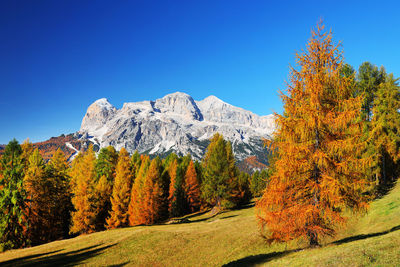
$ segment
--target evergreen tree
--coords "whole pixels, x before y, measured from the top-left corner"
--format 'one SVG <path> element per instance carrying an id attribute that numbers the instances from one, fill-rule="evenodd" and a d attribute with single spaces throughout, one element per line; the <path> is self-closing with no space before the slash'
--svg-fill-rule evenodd
<path id="1" fill-rule="evenodd" d="M 23 185 L 24 171 L 25 164 L 21 156 L 22 152 L 21 146 L 14 138 L 5 148 L 4 153 L 1 159 L 0 192 L 0 249 L 5 250 L 5 249 L 18 248 L 28 245 L 29 241 L 23 234 L 26 227 L 25 220 L 24 222 L 26 207 L 25 203 L 26 197 L 26 192 Z"/>
<path id="2" fill-rule="evenodd" d="M 131 165 L 133 176 L 136 177 L 138 173 L 141 163 L 141 157 L 137 150 L 136 150 L 131 157 Z"/>
<path id="3" fill-rule="evenodd" d="M 95 225 L 96 231 L 104 230 L 105 228 L 106 220 L 111 210 L 111 199 L 113 187 L 114 179 L 114 175 L 118 159 L 118 154 L 116 150 L 111 145 L 106 148 L 102 148 L 99 153 L 97 158 L 95 167 L 96 171 L 95 192 L 94 200 L 95 208 Z"/>
<path id="4" fill-rule="evenodd" d="M 120 151 L 117 165 L 116 169 L 116 173 L 114 185 L 112 195 L 111 201 L 112 207 L 110 214 L 110 216 L 107 220 L 107 228 L 109 229 L 128 226 L 129 223 L 128 218 L 128 209 L 130 202 L 130 195 L 134 178 L 132 174 L 130 158 L 128 153 L 124 147 Z"/>
<path id="5" fill-rule="evenodd" d="M 232 151 L 230 142 L 225 141 L 222 135 L 216 133 L 212 138 L 203 160 L 204 175 L 202 185 L 202 196 L 209 205 L 216 205 L 219 210 L 222 205 L 227 206 L 231 206 L 231 194 L 233 189 L 233 182 L 237 177 L 238 171 L 235 165 L 234 157 Z"/>
<path id="6" fill-rule="evenodd" d="M 168 204 L 169 217 L 178 217 L 184 215 L 187 209 L 185 198 L 185 194 L 183 186 L 184 186 L 184 179 L 185 171 L 184 173 L 185 166 L 185 162 L 178 163 L 178 159 L 174 159 L 171 164 L 168 171 L 171 179 L 169 187 Z"/>
<path id="7" fill-rule="evenodd" d="M 391 73 L 386 79 L 386 81 L 380 85 L 376 93 L 376 97 L 374 103 L 372 120 L 371 121 L 371 128 L 369 136 L 369 152 L 373 157 L 373 173 L 381 185 L 386 185 L 394 181 L 399 175 L 400 141 L 400 115 L 399 111 L 400 107 L 400 94 L 399 87 L 397 83 L 398 79 L 395 79 Z"/>
<path id="8" fill-rule="evenodd" d="M 78 158 L 77 163 L 73 165 L 74 170 L 71 172 L 73 184 L 72 191 L 73 196 L 72 201 L 75 211 L 72 212 L 72 225 L 70 231 L 72 233 L 76 233 L 83 234 L 90 233 L 95 231 L 95 226 L 94 222 L 95 218 L 95 212 L 93 203 L 94 195 L 94 186 L 93 182 L 95 179 L 95 163 L 96 157 L 91 144 L 88 150 L 83 155 L 82 159 Z"/>
<path id="9" fill-rule="evenodd" d="M 268 180 L 271 173 L 271 169 L 263 169 L 261 172 L 257 171 L 252 174 L 249 181 L 249 186 L 253 197 L 260 197 L 265 189 L 267 185 Z"/>
<path id="10" fill-rule="evenodd" d="M 368 122 L 371 120 L 372 111 L 374 99 L 379 86 L 384 80 L 385 73 L 384 69 L 378 70 L 378 68 L 369 62 L 365 62 L 360 65 L 357 77 L 358 79 L 358 94 L 362 95 L 364 100 L 362 107 L 362 118 Z"/>
<path id="11" fill-rule="evenodd" d="M 238 171 L 238 172 L 235 177 L 232 181 L 232 186 L 233 188 L 231 196 L 231 201 L 233 205 L 233 207 L 248 203 L 251 198 L 251 193 L 250 189 L 249 184 L 250 175 L 247 173 Z"/>
<path id="12" fill-rule="evenodd" d="M 283 115 L 276 114 L 277 129 L 274 138 L 277 156 L 274 165 L 274 172 L 271 176 L 269 184 L 261 199 L 257 204 L 258 217 L 262 226 L 268 228 L 268 240 L 273 241 L 286 241 L 301 237 L 308 239 L 311 246 L 317 245 L 322 236 L 335 234 L 336 226 L 345 222 L 346 218 L 341 212 L 348 207 L 354 211 L 363 210 L 367 207 L 367 200 L 364 194 L 366 184 L 365 169 L 371 159 L 361 159 L 361 153 L 365 146 L 361 141 L 361 126 L 357 119 L 361 110 L 362 101 L 361 97 L 353 97 L 352 78 L 341 75 L 342 55 L 332 41 L 332 35 L 323 31 L 324 26 L 318 25 L 317 31 L 313 31 L 305 52 L 296 55 L 300 70 L 292 69 L 287 95 L 280 94 L 285 106 Z"/>
<path id="13" fill-rule="evenodd" d="M 51 200 L 54 204 L 53 207 L 53 211 L 51 212 L 52 220 L 51 240 L 54 240 L 62 238 L 67 238 L 69 235 L 69 228 L 71 221 L 71 211 L 73 210 L 73 206 L 71 200 L 70 177 L 68 173 L 69 169 L 69 165 L 65 156 L 60 147 L 53 155 L 46 167 L 46 172 L 48 177 L 52 180 L 53 190 L 53 195 Z"/>

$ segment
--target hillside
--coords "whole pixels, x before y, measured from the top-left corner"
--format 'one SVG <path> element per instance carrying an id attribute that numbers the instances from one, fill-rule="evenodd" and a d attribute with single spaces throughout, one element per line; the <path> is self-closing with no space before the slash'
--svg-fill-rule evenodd
<path id="1" fill-rule="evenodd" d="M 33 143 L 33 148 L 38 148 L 41 154 L 45 161 L 48 161 L 59 148 L 63 151 L 65 155 L 68 159 L 74 155 L 78 151 L 87 148 L 88 142 L 77 139 L 73 134 L 64 135 L 56 137 L 52 137 L 45 141 Z M 0 145 L 0 156 L 4 151 L 6 145 Z"/>
<path id="2" fill-rule="evenodd" d="M 103 266 L 107 265 L 118 266 L 128 265 L 143 266 L 220 266 L 226 264 L 230 266 L 251 266 L 255 265 L 266 266 L 395 266 L 400 264 L 400 224 L 398 220 L 400 216 L 400 183 L 387 196 L 372 203 L 369 213 L 359 218 L 353 218 L 347 230 L 341 232 L 336 240 L 328 240 L 323 247 L 314 249 L 305 249 L 301 243 L 293 243 L 286 246 L 281 244 L 268 246 L 259 234 L 254 212 L 254 207 L 251 205 L 242 209 L 225 212 L 214 217 L 210 217 L 209 213 L 187 215 L 188 223 L 133 227 L 102 232 L 81 236 L 67 240 L 58 241 L 36 247 L 10 251 L 0 254 L 0 263 L 5 266 L 54 265 L 68 265 L 83 264 L 91 266 Z"/>

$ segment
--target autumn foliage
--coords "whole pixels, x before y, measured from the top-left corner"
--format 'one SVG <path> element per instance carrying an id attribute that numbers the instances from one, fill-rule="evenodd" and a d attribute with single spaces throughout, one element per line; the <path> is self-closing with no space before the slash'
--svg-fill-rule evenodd
<path id="1" fill-rule="evenodd" d="M 187 169 L 185 176 L 185 194 L 187 198 L 189 208 L 191 212 L 195 212 L 195 211 L 199 210 L 201 204 L 200 195 L 200 187 L 198 182 L 197 175 L 193 161 L 191 160 Z"/>
<path id="2" fill-rule="evenodd" d="M 128 226 L 128 209 L 130 201 L 130 196 L 131 188 L 133 180 L 133 176 L 131 172 L 130 158 L 128 153 L 123 147 L 120 152 L 116 169 L 116 173 L 111 201 L 111 209 L 110 216 L 107 220 L 107 228 L 114 228 Z"/>
<path id="3" fill-rule="evenodd" d="M 75 210 L 72 214 L 72 220 L 71 233 L 78 233 L 82 234 L 94 232 L 95 228 L 94 219 L 95 221 L 95 212 L 93 206 L 93 197 L 94 195 L 93 182 L 95 178 L 95 154 L 91 145 L 82 157 L 77 157 L 71 172 L 72 186 L 72 203 Z"/>
<path id="4" fill-rule="evenodd" d="M 146 178 L 150 163 L 150 160 L 148 156 L 144 156 L 141 160 L 141 165 L 137 173 L 137 177 L 135 179 L 130 195 L 130 201 L 128 209 L 129 217 L 129 224 L 130 226 L 145 224 L 146 222 L 144 214 L 145 214 L 145 189 L 144 191 Z"/>
<path id="5" fill-rule="evenodd" d="M 346 219 L 342 212 L 346 209 L 363 210 L 367 208 L 367 199 L 364 193 L 366 186 L 365 169 L 369 163 L 369 158 L 362 158 L 361 154 L 365 145 L 361 140 L 362 130 L 359 118 L 362 102 L 362 96 L 353 97 L 353 76 L 347 77 L 340 73 L 343 62 L 342 53 L 333 43 L 331 32 L 325 32 L 323 25 L 319 24 L 313 32 L 305 52 L 296 55 L 299 70 L 291 68 L 290 80 L 287 86 L 287 94 L 280 94 L 284 105 L 283 115 L 276 114 L 277 131 L 274 136 L 274 143 L 277 153 L 274 172 L 270 178 L 269 184 L 261 199 L 257 204 L 259 222 L 265 231 L 265 234 L 270 241 L 286 241 L 302 237 L 308 240 L 311 246 L 317 245 L 321 237 L 335 234 L 338 225 L 345 223 Z"/>

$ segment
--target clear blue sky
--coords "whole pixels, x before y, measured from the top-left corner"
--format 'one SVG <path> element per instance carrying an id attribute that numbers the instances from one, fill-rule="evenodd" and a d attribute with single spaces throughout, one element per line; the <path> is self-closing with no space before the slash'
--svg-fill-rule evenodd
<path id="1" fill-rule="evenodd" d="M 369 61 L 379 66 L 383 65 L 398 78 L 400 74 L 399 46 L 400 42 L 400 5 L 395 1 L 256 1 L 215 0 L 155 1 L 150 0 L 132 1 L 40 1 L 8 1 L 0 2 L 0 144 L 6 143 L 15 136 L 21 142 L 28 137 L 34 142 L 45 140 L 53 136 L 77 131 L 88 106 L 97 99 L 105 97 L 119 109 L 124 102 L 153 100 L 175 91 L 186 92 L 198 100 L 212 94 L 227 102 L 263 115 L 282 111 L 282 105 L 276 90 L 284 88 L 284 82 L 288 75 L 288 65 L 294 63 L 294 53 L 303 49 L 310 36 L 310 30 L 321 17 L 327 27 L 333 29 L 335 41 L 342 40 L 347 62 L 357 68 L 364 61 Z"/>

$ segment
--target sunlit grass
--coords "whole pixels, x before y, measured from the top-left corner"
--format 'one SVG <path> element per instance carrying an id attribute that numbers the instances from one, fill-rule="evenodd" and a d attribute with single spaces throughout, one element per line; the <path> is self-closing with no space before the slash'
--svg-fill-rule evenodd
<path id="1" fill-rule="evenodd" d="M 91 266 L 121 265 L 144 266 L 220 266 L 224 264 L 239 265 L 292 266 L 393 266 L 400 265 L 400 186 L 396 186 L 390 194 L 372 203 L 369 212 L 365 216 L 351 220 L 348 228 L 341 231 L 336 240 L 326 240 L 323 247 L 314 249 L 304 249 L 304 244 L 294 243 L 287 245 L 282 244 L 268 245 L 260 235 L 254 213 L 254 207 L 247 208 L 225 212 L 213 217 L 208 213 L 203 213 L 187 216 L 190 223 L 133 227 L 101 232 L 77 237 L 72 239 L 59 241 L 31 248 L 10 251 L 0 254 L 0 262 L 13 266 L 46 264 L 55 266 L 63 264 L 73 265 L 78 264 L 83 264 Z"/>

